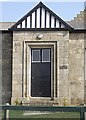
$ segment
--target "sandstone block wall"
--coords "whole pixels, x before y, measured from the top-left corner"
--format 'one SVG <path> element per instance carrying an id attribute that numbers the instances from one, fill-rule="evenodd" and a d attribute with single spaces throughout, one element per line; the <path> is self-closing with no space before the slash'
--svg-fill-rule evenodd
<path id="1" fill-rule="evenodd" d="M 17 32 L 13 32 L 13 61 L 12 68 L 13 66 L 12 73 L 13 77 L 12 78 L 12 101 L 14 101 L 18 96 L 21 100 L 24 94 L 23 91 L 23 85 L 26 84 L 23 77 L 24 73 L 24 44 L 25 40 L 27 42 L 46 42 L 50 41 L 52 42 L 56 42 L 56 53 L 55 51 L 56 57 L 56 72 L 54 85 L 55 95 L 55 99 L 59 99 L 59 101 L 61 101 L 66 97 L 69 101 L 70 103 L 75 104 L 83 103 L 84 101 L 84 38 L 82 33 L 77 35 L 72 33 L 70 35 L 68 31 L 56 31 L 52 32 L 48 31 L 41 31 L 35 32 L 37 31 L 32 32 L 28 31 L 24 32 L 25 31 L 19 32 L 15 31 Z M 43 34 L 43 38 L 40 40 L 37 39 L 37 35 L 40 35 L 38 34 Z M 61 70 L 61 66 L 66 66 L 66 68 L 62 69 Z M 27 77 L 24 78 L 27 79 Z M 28 84 L 27 88 L 29 86 Z"/>
<path id="2" fill-rule="evenodd" d="M 70 87 L 70 91 L 71 103 L 77 103 L 77 104 L 79 103 L 83 103 L 84 98 L 85 98 L 84 94 L 85 90 L 84 92 L 85 89 L 84 87 L 85 85 L 84 75 L 85 69 L 85 65 L 84 65 L 85 63 L 84 62 L 85 58 L 84 53 L 85 55 L 84 51 L 85 53 L 84 48 L 84 34 L 82 33 L 78 34 L 80 33 L 74 33 L 76 34 L 71 33 L 73 34 L 70 34 L 69 47 L 69 67 L 70 65 L 69 70 L 69 75 Z"/>

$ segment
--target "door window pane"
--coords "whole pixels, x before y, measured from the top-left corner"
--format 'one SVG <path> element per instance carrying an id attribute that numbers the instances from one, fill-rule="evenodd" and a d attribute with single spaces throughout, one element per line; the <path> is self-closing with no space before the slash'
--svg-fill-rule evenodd
<path id="1" fill-rule="evenodd" d="M 42 62 L 50 62 L 50 49 L 42 49 Z"/>
<path id="2" fill-rule="evenodd" d="M 40 50 L 32 50 L 32 62 L 40 62 Z"/>

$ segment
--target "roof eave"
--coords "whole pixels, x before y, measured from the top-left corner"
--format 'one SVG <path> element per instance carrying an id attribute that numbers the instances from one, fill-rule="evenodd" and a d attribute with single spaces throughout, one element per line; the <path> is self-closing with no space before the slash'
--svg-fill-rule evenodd
<path id="1" fill-rule="evenodd" d="M 72 28 L 73 29 L 64 28 L 9 28 L 10 31 L 72 31 L 74 29 Z"/>

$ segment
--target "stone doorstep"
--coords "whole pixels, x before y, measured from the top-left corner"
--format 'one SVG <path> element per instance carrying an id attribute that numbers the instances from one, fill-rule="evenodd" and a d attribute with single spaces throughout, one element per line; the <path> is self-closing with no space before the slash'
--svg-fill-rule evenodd
<path id="1" fill-rule="evenodd" d="M 52 101 L 48 100 L 50 101 L 46 100 L 42 101 L 44 100 L 33 100 L 31 101 L 25 100 L 21 102 L 23 103 L 21 104 L 26 105 L 51 105 L 49 106 L 60 105 L 58 103 L 54 101 Z"/>

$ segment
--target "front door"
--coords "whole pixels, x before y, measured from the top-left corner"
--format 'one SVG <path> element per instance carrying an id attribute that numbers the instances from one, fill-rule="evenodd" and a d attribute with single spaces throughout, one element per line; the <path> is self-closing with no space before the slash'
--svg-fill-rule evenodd
<path id="1" fill-rule="evenodd" d="M 34 48 L 32 49 L 31 50 L 31 96 L 34 97 L 51 97 L 51 49 L 49 48 Z"/>

